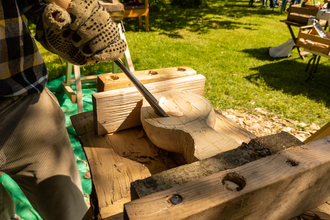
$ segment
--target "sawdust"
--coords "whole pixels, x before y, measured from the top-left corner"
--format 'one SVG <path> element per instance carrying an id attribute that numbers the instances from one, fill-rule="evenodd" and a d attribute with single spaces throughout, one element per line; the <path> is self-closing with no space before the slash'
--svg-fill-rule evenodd
<path id="1" fill-rule="evenodd" d="M 252 113 L 243 113 L 237 110 L 229 109 L 221 111 L 221 113 L 242 127 L 259 137 L 268 135 L 272 134 L 276 134 L 282 131 L 286 131 L 303 142 L 305 140 L 318 130 L 321 128 L 314 123 L 310 124 L 307 124 L 290 119 L 285 118 L 281 118 L 273 114 L 266 109 L 260 108 L 255 108 Z"/>

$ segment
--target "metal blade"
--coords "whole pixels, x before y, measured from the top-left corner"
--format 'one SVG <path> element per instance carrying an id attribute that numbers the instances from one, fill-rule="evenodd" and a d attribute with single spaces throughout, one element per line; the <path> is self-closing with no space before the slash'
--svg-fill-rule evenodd
<path id="1" fill-rule="evenodd" d="M 120 60 L 115 60 L 117 61 L 114 61 L 120 69 L 124 72 L 134 85 L 144 97 L 148 102 L 152 108 L 153 108 L 157 115 L 164 117 L 169 117 L 167 113 L 159 106 L 157 100 L 143 85 L 132 73 L 128 70 Z"/>
<path id="2" fill-rule="evenodd" d="M 325 38 L 330 39 L 330 38 L 323 28 L 322 27 L 317 21 L 314 25 L 315 30 L 316 30 L 321 38 Z"/>

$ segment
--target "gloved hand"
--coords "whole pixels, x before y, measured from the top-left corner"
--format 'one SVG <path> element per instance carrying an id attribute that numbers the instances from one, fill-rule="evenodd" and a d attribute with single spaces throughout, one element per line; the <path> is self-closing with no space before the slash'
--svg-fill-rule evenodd
<path id="1" fill-rule="evenodd" d="M 125 41 L 120 38 L 119 31 L 116 24 L 112 21 L 108 12 L 99 4 L 97 0 L 72 0 L 69 6 L 68 10 L 70 14 L 67 11 L 56 5 L 51 3 L 45 8 L 43 15 L 43 23 L 46 34 L 46 39 L 52 50 L 53 51 L 69 62 L 77 65 L 94 64 L 100 61 L 111 61 L 116 60 L 124 54 L 127 46 Z"/>

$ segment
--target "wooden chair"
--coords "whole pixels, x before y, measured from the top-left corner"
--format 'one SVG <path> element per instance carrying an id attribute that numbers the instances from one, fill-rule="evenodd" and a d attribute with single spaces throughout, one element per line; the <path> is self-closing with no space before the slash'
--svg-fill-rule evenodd
<path id="1" fill-rule="evenodd" d="M 145 16 L 145 29 L 148 33 L 149 31 L 149 2 L 148 0 L 144 0 L 144 5 L 134 5 L 124 6 L 125 11 L 124 13 L 124 17 L 132 18 L 133 17 L 138 17 L 139 19 L 139 26 L 142 26 L 142 16 Z M 139 0 L 140 3 L 141 0 Z"/>
<path id="2" fill-rule="evenodd" d="M 318 9 L 311 5 L 302 6 L 301 4 L 296 4 L 298 5 L 290 5 L 289 9 L 288 10 L 288 15 L 287 19 L 283 20 L 279 20 L 282 22 L 286 24 L 290 32 L 291 36 L 295 43 L 297 42 L 297 39 L 292 29 L 292 27 L 299 27 L 299 28 L 307 25 L 308 21 L 311 16 L 316 16 Z M 304 55 L 308 54 L 308 52 L 302 52 L 299 46 L 295 45 L 297 49 L 299 55 L 302 60 L 306 60 L 305 59 Z M 323 20 L 320 20 L 320 25 L 324 27 L 326 25 L 327 21 Z"/>

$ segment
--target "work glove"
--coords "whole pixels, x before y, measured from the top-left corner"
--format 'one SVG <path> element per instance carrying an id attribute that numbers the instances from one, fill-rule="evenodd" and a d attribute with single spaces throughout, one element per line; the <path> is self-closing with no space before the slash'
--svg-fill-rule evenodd
<path id="1" fill-rule="evenodd" d="M 100 61 L 113 61 L 119 59 L 124 53 L 127 46 L 125 41 L 120 38 L 119 30 L 116 24 L 112 21 L 108 12 L 99 4 L 97 0 L 72 0 L 68 9 L 69 13 L 65 10 L 55 4 L 51 3 L 46 7 L 43 13 L 43 24 L 45 31 L 45 35 L 48 46 L 51 51 L 59 55 L 65 60 L 76 65 L 95 64 Z"/>

